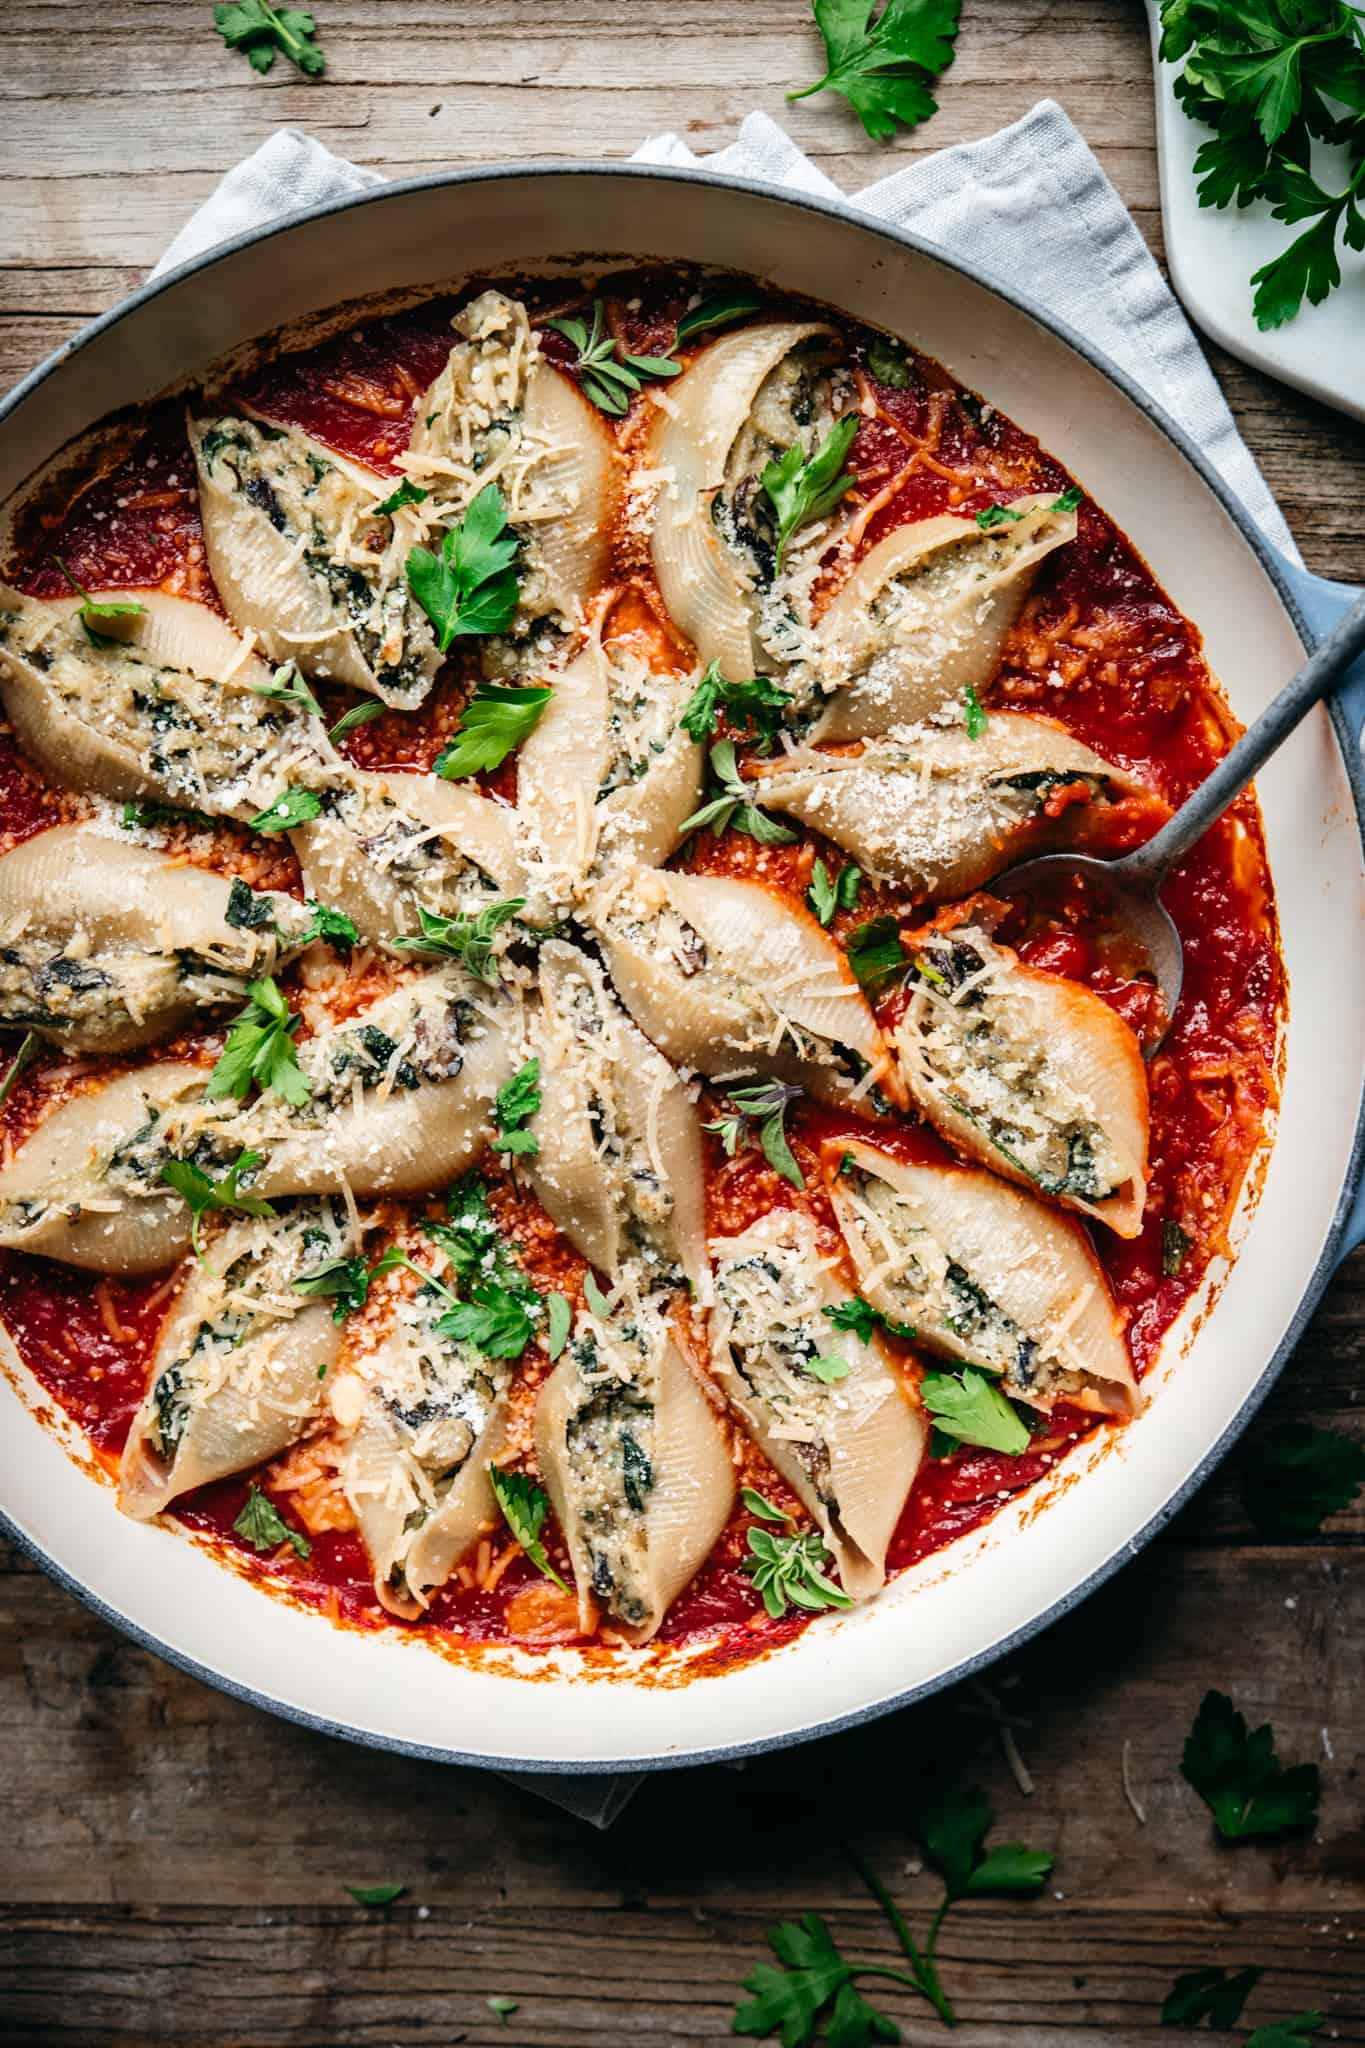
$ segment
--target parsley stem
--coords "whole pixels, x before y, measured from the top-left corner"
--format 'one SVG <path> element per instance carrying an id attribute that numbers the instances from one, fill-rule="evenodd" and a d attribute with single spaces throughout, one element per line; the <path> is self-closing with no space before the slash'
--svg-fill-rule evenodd
<path id="1" fill-rule="evenodd" d="M 876 1874 L 846 1840 L 840 1844 L 846 1858 L 881 1908 L 911 1966 L 913 1987 L 931 2004 L 946 2026 L 956 2026 L 956 2016 L 940 1985 L 932 1959 L 934 1942 L 949 1901 L 945 1899 L 933 1920 L 927 1951 L 922 1955 L 903 1915 Z M 899 1977 L 901 1972 L 882 1972 Z"/>

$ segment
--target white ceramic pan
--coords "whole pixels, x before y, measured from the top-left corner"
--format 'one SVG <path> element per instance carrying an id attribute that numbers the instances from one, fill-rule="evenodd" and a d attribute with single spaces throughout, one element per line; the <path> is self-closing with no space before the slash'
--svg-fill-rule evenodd
<path id="1" fill-rule="evenodd" d="M 963 1677 L 1076 1603 L 1167 1520 L 1246 1424 L 1291 1351 L 1338 1257 L 1365 1227 L 1354 1215 L 1365 1063 L 1365 891 L 1356 742 L 1365 673 L 1356 712 L 1314 713 L 1260 781 L 1290 986 L 1284 1101 L 1259 1200 L 1243 1216 L 1241 1254 L 1208 1316 L 1191 1313 L 1169 1336 L 1143 1417 L 1115 1439 L 1081 1449 L 1044 1513 L 1030 1492 L 981 1531 L 902 1576 L 869 1607 L 821 1618 L 792 1644 L 742 1669 L 677 1688 L 583 1681 L 538 1661 L 539 1682 L 447 1661 L 407 1639 L 340 1630 L 253 1589 L 177 1532 L 132 1524 L 27 1409 L 37 1390 L 0 1376 L 0 1508 L 11 1531 L 62 1583 L 140 1641 L 207 1680 L 293 1718 L 371 1744 L 454 1761 L 551 1772 L 665 1767 L 788 1744 L 902 1704 Z M 137 295 L 58 352 L 14 393 L 0 415 L 0 501 L 64 443 L 115 408 L 150 397 L 244 340 L 350 297 L 575 255 L 694 260 L 756 273 L 909 338 L 1041 439 L 1132 538 L 1178 606 L 1202 627 L 1211 664 L 1244 722 L 1263 708 L 1332 611 L 1333 587 L 1288 570 L 1177 429 L 1080 339 L 1021 301 L 904 235 L 815 202 L 716 177 L 616 165 L 522 168 L 392 185 L 229 245 Z"/>

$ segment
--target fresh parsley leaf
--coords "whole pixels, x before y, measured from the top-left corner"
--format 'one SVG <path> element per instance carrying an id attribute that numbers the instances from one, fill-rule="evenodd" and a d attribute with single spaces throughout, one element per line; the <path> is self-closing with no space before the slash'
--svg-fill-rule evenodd
<path id="1" fill-rule="evenodd" d="M 814 1912 L 804 1914 L 799 1922 L 781 1922 L 767 1929 L 766 1939 L 782 1968 L 759 1962 L 742 1983 L 752 1998 L 737 2008 L 732 2024 L 734 2034 L 764 2037 L 779 2032 L 784 2048 L 808 2048 L 822 2028 L 829 2048 L 873 2048 L 873 2044 L 899 2042 L 901 2033 L 893 2021 L 866 2001 L 854 1982 L 859 1975 L 880 1975 L 907 1982 L 904 1972 L 846 1962 L 824 1920 Z"/>
<path id="2" fill-rule="evenodd" d="M 505 1287 L 522 1282 L 521 1270 L 505 1249 L 489 1203 L 487 1185 L 477 1173 L 463 1175 L 448 1191 L 446 1202 L 448 1222 L 425 1224 L 426 1233 L 441 1246 L 450 1262 L 459 1285 L 466 1286 L 477 1280 L 492 1280 Z"/>
<path id="3" fill-rule="evenodd" d="M 1260 1968 L 1250 1967 L 1234 1974 L 1215 1967 L 1198 1969 L 1178 1976 L 1161 2009 L 1161 2025 L 1194 2027 L 1206 2019 L 1213 2030 L 1230 2030 L 1239 2020 L 1247 1998 L 1262 1974 Z"/>
<path id="4" fill-rule="evenodd" d="M 986 735 L 988 724 L 987 717 L 980 703 L 976 690 L 972 684 L 968 683 L 964 687 L 963 698 L 966 732 L 969 740 L 974 741 L 981 739 Z"/>
<path id="5" fill-rule="evenodd" d="M 374 1281 L 396 1270 L 405 1270 L 415 1275 L 424 1288 L 454 1304 L 457 1298 L 432 1270 L 418 1263 L 399 1245 L 392 1243 L 369 1270 L 368 1281 L 372 1285 Z"/>
<path id="6" fill-rule="evenodd" d="M 363 1307 L 368 1299 L 370 1275 L 363 1258 L 357 1257 L 336 1257 L 312 1273 L 297 1278 L 291 1283 L 293 1290 L 309 1298 L 334 1298 L 333 1321 L 340 1325 L 350 1313 Z"/>
<path id="7" fill-rule="evenodd" d="M 778 539 L 776 569 L 781 572 L 788 542 L 799 528 L 829 514 L 857 480 L 843 465 L 860 424 L 860 414 L 855 410 L 837 421 L 820 447 L 808 460 L 798 441 L 765 466 L 760 480 L 776 516 Z"/>
<path id="8" fill-rule="evenodd" d="M 295 663 L 289 662 L 275 669 L 269 681 L 265 683 L 247 685 L 252 692 L 267 698 L 288 703 L 310 715 L 321 719 L 323 715 L 321 707 Z"/>
<path id="9" fill-rule="evenodd" d="M 52 558 L 68 584 L 83 600 L 77 611 L 88 640 L 95 646 L 108 645 L 119 636 L 98 629 L 146 614 L 146 605 L 136 600 L 97 599 L 91 596 L 76 580 L 59 556 Z"/>
<path id="10" fill-rule="evenodd" d="M 1058 497 L 1048 509 L 1053 512 L 1068 512 L 1078 509 L 1084 500 L 1084 493 L 1079 487 L 1070 486 Z"/>
<path id="11" fill-rule="evenodd" d="M 427 954 L 448 956 L 460 960 L 471 974 L 490 985 L 498 983 L 498 975 L 493 963 L 493 942 L 498 929 L 525 906 L 525 898 L 506 898 L 488 905 L 476 915 L 439 916 L 419 906 L 420 934 L 392 940 L 394 948 Z"/>
<path id="12" fill-rule="evenodd" d="M 1325 2014 L 1311 2009 L 1286 2022 L 1274 2023 L 1256 2029 L 1247 2039 L 1244 2048 L 1310 2048 L 1311 2037 L 1319 2032 L 1325 2023 Z"/>
<path id="13" fill-rule="evenodd" d="M 977 1788 L 968 1788 L 952 1777 L 936 1777 L 925 1782 L 911 1807 L 911 1824 L 926 1853 L 944 1878 L 948 1901 L 977 1896 L 1037 1893 L 1053 1867 L 1053 1857 L 1013 1842 L 986 1849 L 985 1840 L 995 1817 L 987 1799 Z"/>
<path id="14" fill-rule="evenodd" d="M 1242 1472 L 1242 1497 L 1247 1513 L 1261 1535 L 1269 1539 L 1316 1534 L 1327 1517 L 1351 1505 L 1365 1486 L 1365 1447 L 1340 1433 L 1291 1422 L 1279 1426 L 1273 1433 L 1254 1444 Z"/>
<path id="15" fill-rule="evenodd" d="M 305 944 L 321 939 L 336 946 L 349 947 L 359 943 L 358 929 L 350 916 L 309 897 L 305 902 L 312 915 L 309 923 L 300 936 L 300 943 Z"/>
<path id="16" fill-rule="evenodd" d="M 436 629 L 438 645 L 443 654 L 457 636 L 498 634 L 510 627 L 518 605 L 519 581 L 513 565 L 520 543 L 507 529 L 506 508 L 498 485 L 489 483 L 473 498 L 463 518 L 445 532 L 439 555 L 419 546 L 410 549 L 405 566 L 409 589 Z"/>
<path id="17" fill-rule="evenodd" d="M 382 1883 L 374 1886 L 344 1887 L 359 1905 L 382 1907 L 392 1904 L 405 1894 L 407 1887 L 400 1883 Z"/>
<path id="18" fill-rule="evenodd" d="M 272 977 L 247 984 L 247 1005 L 231 1023 L 224 1048 L 204 1089 L 209 1100 L 229 1096 L 242 1101 L 254 1084 L 277 1093 L 294 1108 L 311 1099 L 312 1085 L 299 1067 L 294 1039 L 300 1019 L 289 1011 L 285 997 Z"/>
<path id="19" fill-rule="evenodd" d="M 866 349 L 865 360 L 868 372 L 877 382 L 890 389 L 900 390 L 908 388 L 913 378 L 907 352 L 904 345 L 888 337 L 877 335 Z"/>
<path id="20" fill-rule="evenodd" d="M 727 1156 L 734 1157 L 741 1143 L 755 1142 L 749 1126 L 757 1125 L 756 1141 L 766 1160 L 783 1179 L 796 1188 L 805 1188 L 805 1178 L 790 1149 L 785 1132 L 786 1109 L 803 1093 L 800 1088 L 773 1078 L 750 1087 L 726 1091 L 732 1113 L 702 1127 L 720 1138 Z"/>
<path id="21" fill-rule="evenodd" d="M 548 320 L 545 324 L 568 339 L 576 352 L 576 376 L 584 395 L 605 414 L 618 417 L 625 415 L 633 398 L 646 380 L 667 380 L 679 374 L 682 366 L 670 357 L 645 357 L 627 354 L 613 336 L 604 332 L 604 308 L 601 300 L 594 300 L 590 330 L 581 319 L 572 316 Z"/>
<path id="22" fill-rule="evenodd" d="M 315 791 L 307 788 L 295 787 L 284 791 L 264 810 L 252 817 L 249 822 L 250 829 L 268 835 L 284 832 L 314 820 L 320 816 L 322 808 L 321 796 Z"/>
<path id="23" fill-rule="evenodd" d="M 334 746 L 342 739 L 371 721 L 380 717 L 390 708 L 379 699 L 364 699 L 347 711 L 328 731 L 327 737 L 330 744 Z"/>
<path id="24" fill-rule="evenodd" d="M 489 1996 L 485 2002 L 489 2010 L 504 2024 L 519 2008 L 519 2001 L 505 1996 Z"/>
<path id="25" fill-rule="evenodd" d="M 180 826 L 192 829 L 214 829 L 216 821 L 203 813 L 157 802 L 142 802 L 128 801 L 123 804 L 120 819 L 122 829 L 150 829 Z"/>
<path id="26" fill-rule="evenodd" d="M 781 1618 L 792 1606 L 808 1612 L 851 1606 L 851 1599 L 824 1574 L 831 1561 L 818 1528 L 788 1535 L 752 1527 L 747 1531 L 748 1553 L 741 1562 L 741 1569 L 752 1577 L 770 1618 Z"/>
<path id="27" fill-rule="evenodd" d="M 684 313 L 678 322 L 675 335 L 674 350 L 685 346 L 702 334 L 730 324 L 759 310 L 762 304 L 761 296 L 747 287 L 735 287 L 721 290 L 706 296 L 693 308 Z"/>
<path id="28" fill-rule="evenodd" d="M 824 1384 L 834 1384 L 848 1377 L 852 1369 L 849 1360 L 837 1354 L 818 1354 L 800 1361 L 802 1370 Z"/>
<path id="29" fill-rule="evenodd" d="M 1181 1773 L 1212 1811 L 1219 1834 L 1228 1841 L 1275 1834 L 1316 1823 L 1319 1794 L 1319 1773 L 1316 1765 L 1281 1766 L 1275 1753 L 1273 1731 L 1268 1723 L 1249 1733 L 1245 1720 L 1225 1694 L 1210 1690 L 1205 1696 L 1184 1747 Z"/>
<path id="30" fill-rule="evenodd" d="M 467 705 L 450 741 L 433 764 L 438 775 L 451 780 L 494 769 L 531 733 L 554 692 L 548 687 L 504 687 L 481 684 Z"/>
<path id="31" fill-rule="evenodd" d="M 276 1213 L 270 1201 L 240 1192 L 240 1181 L 263 1163 L 265 1155 L 257 1151 L 243 1150 L 226 1174 L 217 1182 L 189 1161 L 171 1160 L 162 1164 L 159 1178 L 181 1195 L 191 1209 L 192 1217 L 191 1240 L 196 1256 L 202 1257 L 199 1235 L 200 1219 L 209 1210 L 236 1210 L 256 1217 L 271 1217 Z"/>
<path id="32" fill-rule="evenodd" d="M 793 700 L 790 692 L 766 676 L 731 682 L 723 676 L 718 662 L 712 661 L 684 707 L 678 724 L 696 741 L 703 744 L 716 733 L 722 709 L 731 724 L 741 729 L 741 736 L 765 754 L 770 751 Z"/>
<path id="33" fill-rule="evenodd" d="M 24 1035 L 0 1082 L 0 1108 L 6 1103 L 22 1073 L 38 1054 L 39 1042 L 36 1034 L 31 1031 Z"/>
<path id="34" fill-rule="evenodd" d="M 307 1561 L 311 1554 L 311 1544 L 305 1536 L 286 1523 L 268 1496 L 254 1484 L 250 1487 L 245 1504 L 233 1524 L 233 1530 L 259 1553 L 273 1552 L 286 1542 L 290 1545 L 301 1560 Z"/>
<path id="35" fill-rule="evenodd" d="M 862 874 L 860 867 L 846 862 L 832 881 L 823 859 L 817 858 L 814 863 L 811 883 L 807 892 L 807 901 L 822 926 L 828 927 L 838 911 L 855 909 L 861 886 Z"/>
<path id="36" fill-rule="evenodd" d="M 586 1303 L 591 1314 L 600 1321 L 609 1318 L 611 1311 L 611 1304 L 592 1273 L 589 1271 L 584 1274 L 583 1290 Z"/>
<path id="37" fill-rule="evenodd" d="M 849 965 L 863 991 L 870 993 L 905 966 L 907 958 L 900 938 L 897 918 L 884 914 L 854 928 L 848 935 L 846 949 Z"/>
<path id="38" fill-rule="evenodd" d="M 547 1327 L 547 1351 L 551 1361 L 557 1360 L 563 1351 L 572 1327 L 572 1309 L 566 1297 L 558 1291 L 554 1291 L 545 1297 L 548 1318 Z"/>
<path id="39" fill-rule="evenodd" d="M 975 524 L 984 531 L 991 531 L 1005 524 L 1021 522 L 1025 515 L 997 502 L 975 513 Z"/>
<path id="40" fill-rule="evenodd" d="M 492 1142 L 494 1149 L 510 1156 L 531 1155 L 539 1151 L 537 1139 L 525 1127 L 541 1107 L 539 1057 L 533 1057 L 498 1089 L 495 1102 L 495 1119 L 497 1134 Z"/>
<path id="41" fill-rule="evenodd" d="M 917 1334 L 913 1327 L 889 1317 L 859 1295 L 854 1295 L 841 1303 L 823 1308 L 821 1314 L 831 1321 L 835 1328 L 854 1332 L 864 1344 L 869 1343 L 876 1329 L 881 1328 L 892 1334 L 911 1342 Z"/>
<path id="42" fill-rule="evenodd" d="M 472 1284 L 469 1300 L 458 1302 L 442 1314 L 434 1326 L 438 1333 L 455 1341 L 469 1344 L 490 1358 L 513 1359 L 521 1357 L 535 1333 L 534 1311 L 538 1311 L 539 1297 L 525 1282 L 511 1289 L 491 1280 Z"/>
<path id="43" fill-rule="evenodd" d="M 533 1566 L 567 1593 L 571 1590 L 549 1562 L 540 1537 L 548 1509 L 547 1495 L 526 1475 L 490 1464 L 488 1470 L 494 1495 L 507 1527 Z"/>
<path id="44" fill-rule="evenodd" d="M 940 1431 L 954 1440 L 1011 1455 L 1019 1455 L 1028 1448 L 1029 1430 L 997 1386 L 988 1376 L 967 1366 L 959 1376 L 943 1373 L 927 1373 L 921 1381 L 921 1400 Z"/>
<path id="45" fill-rule="evenodd" d="M 828 70 L 815 84 L 788 92 L 788 99 L 799 99 L 828 88 L 846 98 L 873 140 L 893 137 L 898 123 L 909 129 L 926 120 L 938 107 L 929 85 L 951 61 L 959 22 L 960 0 L 887 0 L 874 21 L 877 0 L 812 0 L 812 12 L 825 45 Z"/>
<path id="46" fill-rule="evenodd" d="M 430 496 L 430 491 L 415 485 L 410 478 L 404 477 L 392 493 L 372 508 L 371 516 L 390 516 L 401 508 L 422 503 Z"/>
<path id="47" fill-rule="evenodd" d="M 746 782 L 739 773 L 733 741 L 719 741 L 711 747 L 709 757 L 713 780 L 719 784 L 721 793 L 711 799 L 686 820 L 681 828 L 684 833 L 707 826 L 717 838 L 730 828 L 754 839 L 758 844 L 794 844 L 799 835 L 772 818 L 752 800 L 753 785 Z"/>
<path id="48" fill-rule="evenodd" d="M 311 13 L 271 6 L 267 0 L 231 0 L 231 4 L 214 5 L 214 24 L 229 50 L 242 50 L 257 73 L 269 73 L 278 50 L 306 76 L 315 77 L 324 73 L 324 56 L 317 43 L 315 21 Z"/>
<path id="49" fill-rule="evenodd" d="M 779 1523 L 789 1522 L 791 1518 L 754 1489 L 744 1486 L 741 1490 L 741 1501 L 746 1510 L 764 1520 Z"/>

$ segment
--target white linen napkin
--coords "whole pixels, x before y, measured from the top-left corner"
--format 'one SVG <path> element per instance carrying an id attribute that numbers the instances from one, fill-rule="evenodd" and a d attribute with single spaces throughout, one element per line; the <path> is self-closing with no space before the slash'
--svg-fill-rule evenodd
<path id="1" fill-rule="evenodd" d="M 1045 100 L 1019 121 L 990 137 L 941 152 L 892 174 L 849 199 L 807 159 L 778 125 L 759 111 L 747 116 L 733 145 L 700 160 L 672 133 L 649 138 L 635 155 L 640 162 L 704 167 L 845 203 L 971 258 L 980 271 L 1020 290 L 1087 335 L 1183 425 L 1277 547 L 1297 562 L 1299 554 L 1284 519 L 1242 438 L 1190 327 L 1114 188 L 1062 108 Z M 157 277 L 237 234 L 385 181 L 378 174 L 340 159 L 301 131 L 282 128 L 230 172 L 181 230 L 151 274 Z M 502 1775 L 600 1827 L 609 1827 L 638 1787 L 641 1775 Z"/>

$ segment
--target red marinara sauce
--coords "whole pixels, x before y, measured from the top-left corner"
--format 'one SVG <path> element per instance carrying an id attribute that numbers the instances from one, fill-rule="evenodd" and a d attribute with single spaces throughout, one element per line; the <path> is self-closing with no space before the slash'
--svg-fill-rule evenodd
<path id="1" fill-rule="evenodd" d="M 1228 1253 L 1227 1226 L 1275 1096 L 1277 1030 L 1283 998 L 1273 899 L 1256 805 L 1245 797 L 1182 865 L 1166 896 L 1185 943 L 1186 983 L 1173 1027 L 1151 1070 L 1151 1179 L 1143 1234 L 1131 1243 L 1093 1233 L 1140 1375 L 1213 1260 Z M 1197 632 L 1170 604 L 1131 545 L 1095 505 L 1082 502 L 1077 541 L 1045 560 L 984 704 L 1046 714 L 1174 805 L 1230 744 L 1234 728 L 1204 664 Z M 964 516 L 1072 482 L 1027 434 L 914 351 L 868 354 L 856 337 L 853 356 L 863 418 L 850 455 L 870 545 L 898 524 L 947 512 Z M 50 595 L 68 587 L 57 557 L 86 588 L 159 587 L 214 603 L 181 411 L 153 408 L 138 446 L 117 468 L 38 523 L 19 573 L 24 589 Z M 158 1330 L 178 1282 L 95 1278 L 37 1259 L 0 1254 L 0 1311 L 32 1373 L 111 1467 L 142 1395 Z M 266 363 L 241 390 L 251 404 L 384 474 L 394 473 L 421 394 L 445 364 L 454 301 L 434 301 L 406 313 L 359 317 L 320 346 Z M 392 1624 L 373 1591 L 366 1553 L 337 1486 L 325 1434 L 315 1450 L 203 1489 L 171 1510 L 176 1518 L 306 1604 L 359 1627 Z M 736 1233 L 776 1206 L 806 1207 L 835 1251 L 838 1236 L 822 1182 L 822 1147 L 859 1135 L 907 1159 L 947 1157 L 935 1135 L 910 1119 L 836 1112 L 803 1101 L 789 1114 L 788 1135 L 807 1187 L 793 1189 L 752 1149 L 727 1158 L 717 1137 L 706 1138 L 710 1227 Z M 889 1570 L 902 1570 L 988 1520 L 1007 1498 L 1048 1478 L 1096 1419 L 1061 1407 L 1018 1459 L 970 1449 L 924 1462 L 890 1548 Z M 422 1627 L 438 1643 L 543 1645 L 573 1637 L 564 1604 L 521 1553 L 498 1538 L 436 1596 Z M 739 1506 L 709 1560 L 667 1614 L 659 1642 L 701 1649 L 696 1669 L 717 1670 L 792 1636 L 804 1618 L 770 1619 L 742 1567 L 752 1515 Z M 1085 981 L 1137 1026 L 1151 996 L 1106 946 L 1083 902 L 1027 907 L 999 932 L 1034 966 Z M 845 856 L 811 831 L 792 846 L 764 847 L 736 833 L 696 835 L 678 858 L 695 870 L 749 876 L 803 904 L 817 857 L 835 874 Z M 360 764 L 428 768 L 473 683 L 454 663 L 418 714 L 387 714 L 356 733 L 348 749 Z M 491 1166 L 494 1212 L 535 1285 L 580 1298 L 584 1266 L 532 1197 Z M 601 284 L 606 328 L 637 354 L 665 354 L 691 281 L 652 269 Z M 0 846 L 12 845 L 66 812 L 72 799 L 50 789 L 5 733 L 0 738 Z M 55 1091 L 94 1085 L 105 1062 L 43 1055 L 0 1107 L 0 1141 L 19 1144 Z M 662 647 L 674 638 L 635 542 L 623 533 L 609 572 L 619 629 Z M 260 1485 L 312 1547 L 260 1559 L 232 1530 L 252 1485 Z M 832 936 L 882 913 L 916 921 L 909 898 L 864 886 L 856 909 L 836 912 Z M 795 1513 L 799 1506 L 751 1444 L 734 1439 L 741 1480 Z M 591 297 L 559 282 L 526 288 L 538 316 L 591 313 Z M 1157 815 L 1118 808 L 1114 849 L 1147 836 Z M 528 1416 L 546 1363 L 528 1351 L 513 1403 Z M 567 372 L 575 352 L 563 335 L 541 328 L 546 355 Z M 640 405 L 615 428 L 624 451 L 639 448 Z M 910 1347 L 889 1339 L 909 1382 L 920 1370 Z M 552 1522 L 544 1535 L 562 1572 L 566 1554 Z M 515 775 L 504 768 L 494 786 L 512 795 Z M 766 298 L 764 312 L 804 313 Z"/>

